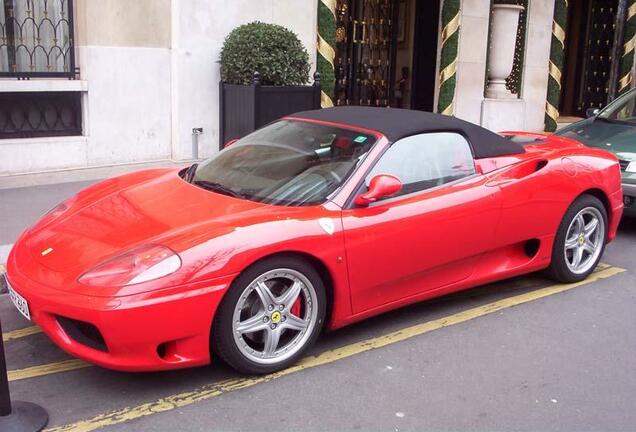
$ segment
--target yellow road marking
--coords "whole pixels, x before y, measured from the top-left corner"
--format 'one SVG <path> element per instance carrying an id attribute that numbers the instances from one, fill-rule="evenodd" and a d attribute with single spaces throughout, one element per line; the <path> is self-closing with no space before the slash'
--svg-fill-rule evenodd
<path id="1" fill-rule="evenodd" d="M 6 342 L 35 334 L 41 333 L 42 331 L 37 325 L 28 327 L 3 333 L 3 341 Z"/>
<path id="2" fill-rule="evenodd" d="M 403 341 L 439 329 L 461 323 L 511 307 L 536 300 L 619 274 L 626 270 L 615 267 L 611 267 L 594 273 L 584 281 L 571 284 L 559 284 L 514 296 L 456 313 L 452 315 L 412 326 L 380 336 L 324 352 L 316 356 L 306 357 L 296 365 L 277 373 L 258 377 L 229 379 L 206 385 L 194 390 L 165 397 L 133 407 L 128 407 L 70 424 L 47 429 L 48 432 L 89 432 L 104 427 L 124 423 L 128 421 L 175 409 L 213 398 L 232 391 L 247 388 L 307 369 L 330 363 L 365 352 Z"/>
<path id="3" fill-rule="evenodd" d="M 594 272 L 598 272 L 606 269 L 612 267 L 610 264 L 600 262 L 595 269 Z"/>
<path id="4" fill-rule="evenodd" d="M 20 369 L 8 371 L 8 377 L 9 381 L 14 381 L 26 379 L 57 373 L 70 371 L 90 367 L 91 365 L 78 359 L 72 359 L 68 360 Z"/>

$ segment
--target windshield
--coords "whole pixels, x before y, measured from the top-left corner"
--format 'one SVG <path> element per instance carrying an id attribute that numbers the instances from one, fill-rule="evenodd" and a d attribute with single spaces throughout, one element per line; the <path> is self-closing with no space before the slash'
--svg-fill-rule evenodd
<path id="1" fill-rule="evenodd" d="M 279 205 L 312 205 L 324 202 L 328 196 L 341 186 L 376 141 L 373 135 L 351 130 L 294 120 L 282 120 L 265 127 L 241 139 L 197 167 L 191 179 L 192 183 L 212 191 L 255 201 Z"/>
<path id="2" fill-rule="evenodd" d="M 636 93 L 632 91 L 620 97 L 611 103 L 600 112 L 597 117 L 603 119 L 614 121 L 619 121 L 632 123 L 636 123 L 636 113 L 635 109 Z"/>

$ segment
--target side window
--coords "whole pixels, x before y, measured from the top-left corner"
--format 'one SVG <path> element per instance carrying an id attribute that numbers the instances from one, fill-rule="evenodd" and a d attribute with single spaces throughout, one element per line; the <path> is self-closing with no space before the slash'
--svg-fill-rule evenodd
<path id="1" fill-rule="evenodd" d="M 462 135 L 450 132 L 439 132 L 411 136 L 395 142 L 384 154 L 365 179 L 367 187 L 371 179 L 377 174 L 390 174 L 395 176 L 402 182 L 403 186 L 399 196 L 431 188 L 466 177 L 475 173 L 474 161 L 469 143 Z"/>

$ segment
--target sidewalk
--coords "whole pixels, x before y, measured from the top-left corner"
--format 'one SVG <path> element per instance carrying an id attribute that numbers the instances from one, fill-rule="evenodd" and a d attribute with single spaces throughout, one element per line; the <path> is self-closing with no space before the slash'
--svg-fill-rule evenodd
<path id="1" fill-rule="evenodd" d="M 67 169 L 63 170 L 10 175 L 4 175 L 0 174 L 0 190 L 30 187 L 35 186 L 98 180 L 144 169 L 160 167 L 176 167 L 188 165 L 194 162 L 194 160 L 182 160 L 178 161 L 166 160 L 159 160 L 157 161 L 100 166 L 88 168 Z"/>

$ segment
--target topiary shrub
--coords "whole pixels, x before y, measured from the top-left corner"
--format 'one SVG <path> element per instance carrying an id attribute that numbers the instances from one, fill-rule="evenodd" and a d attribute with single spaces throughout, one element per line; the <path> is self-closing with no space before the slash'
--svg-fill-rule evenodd
<path id="1" fill-rule="evenodd" d="M 279 25 L 255 22 L 236 27 L 226 38 L 220 55 L 221 77 L 222 81 L 231 84 L 248 85 L 252 83 L 254 72 L 259 72 L 262 85 L 286 86 L 303 85 L 308 82 L 310 67 L 308 53 L 295 33 Z"/>

